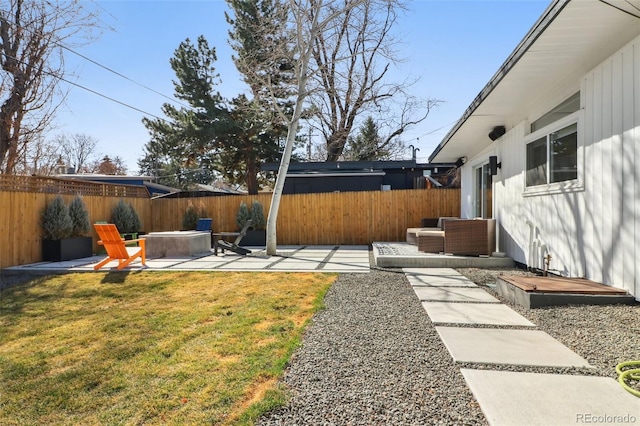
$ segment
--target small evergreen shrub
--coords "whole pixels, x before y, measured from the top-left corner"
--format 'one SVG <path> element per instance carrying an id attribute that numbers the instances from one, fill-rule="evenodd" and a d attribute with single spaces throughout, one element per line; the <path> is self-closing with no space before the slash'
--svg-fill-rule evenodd
<path id="1" fill-rule="evenodd" d="M 116 226 L 121 233 L 137 233 L 141 227 L 141 223 L 138 215 L 131 203 L 127 203 L 121 199 L 112 211 L 112 216 L 111 220 Z"/>
<path id="2" fill-rule="evenodd" d="M 72 237 L 80 237 L 86 235 L 90 230 L 89 214 L 82 198 L 78 194 L 72 201 L 69 206 L 69 213 L 72 223 Z"/>
<path id="3" fill-rule="evenodd" d="M 131 203 L 130 204 L 129 202 L 128 207 L 130 211 L 130 216 L 131 220 L 130 225 L 130 229 L 129 233 L 136 233 L 140 231 L 142 225 L 139 216 Z"/>
<path id="4" fill-rule="evenodd" d="M 266 221 L 262 204 L 257 200 L 252 201 L 251 216 L 252 221 L 251 228 L 255 230 L 262 230 L 266 229 Z"/>
<path id="5" fill-rule="evenodd" d="M 189 201 L 188 205 L 183 217 L 182 226 L 183 230 L 195 230 L 197 225 L 198 216 L 198 212 L 193 204 Z"/>
<path id="6" fill-rule="evenodd" d="M 127 204 L 121 199 L 115 207 L 113 208 L 112 213 L 111 222 L 118 228 L 119 232 L 124 233 L 128 232 L 129 224 L 131 220 L 130 217 L 130 211 Z"/>
<path id="7" fill-rule="evenodd" d="M 69 210 L 61 196 L 58 196 L 50 203 L 46 207 L 43 213 L 42 218 L 43 238 L 50 240 L 58 240 L 71 237 L 73 228 L 73 223 L 70 215 L 69 214 Z"/>
<path id="8" fill-rule="evenodd" d="M 251 219 L 251 214 L 247 205 L 244 201 L 240 204 L 236 217 L 236 222 L 239 229 L 242 229 L 245 225 L 248 220 Z"/>

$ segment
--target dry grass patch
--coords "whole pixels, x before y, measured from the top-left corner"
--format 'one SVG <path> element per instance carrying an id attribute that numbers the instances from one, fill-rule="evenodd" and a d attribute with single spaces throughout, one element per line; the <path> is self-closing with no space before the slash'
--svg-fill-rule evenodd
<path id="1" fill-rule="evenodd" d="M 285 393 L 277 384 L 288 359 L 299 342 L 303 327 L 320 306 L 324 294 L 336 278 L 336 274 L 298 273 L 143 272 L 139 273 L 85 273 L 49 277 L 0 292 L 0 424 L 249 424 L 263 412 L 285 402 Z"/>

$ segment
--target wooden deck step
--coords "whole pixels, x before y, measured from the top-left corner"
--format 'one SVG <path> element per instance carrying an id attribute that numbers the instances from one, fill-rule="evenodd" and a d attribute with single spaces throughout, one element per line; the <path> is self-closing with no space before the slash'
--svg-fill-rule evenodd
<path id="1" fill-rule="evenodd" d="M 626 295 L 627 291 L 582 278 L 553 277 L 547 276 L 535 277 L 513 276 L 503 276 L 499 278 L 504 280 L 526 292 L 560 293 L 575 294 L 591 294 L 614 295 Z"/>
<path id="2" fill-rule="evenodd" d="M 636 304 L 635 298 L 626 291 L 582 278 L 548 277 L 500 276 L 496 281 L 496 291 L 508 300 L 527 308 L 536 308 L 548 306 L 571 305 Z"/>

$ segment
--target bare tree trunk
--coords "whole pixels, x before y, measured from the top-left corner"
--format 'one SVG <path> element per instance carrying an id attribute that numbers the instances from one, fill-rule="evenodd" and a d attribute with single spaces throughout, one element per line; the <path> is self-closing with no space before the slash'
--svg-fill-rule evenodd
<path id="1" fill-rule="evenodd" d="M 312 37 L 317 30 L 319 13 L 313 13 L 314 20 L 311 25 L 310 40 L 305 44 L 303 28 L 304 18 L 305 20 L 304 11 L 297 8 L 295 0 L 291 0 L 290 3 L 296 14 L 297 37 L 297 41 L 300 57 L 296 65 L 297 89 L 297 93 L 295 105 L 293 113 L 288 125 L 288 131 L 284 150 L 278 172 L 268 215 L 266 231 L 266 253 L 269 255 L 275 255 L 277 251 L 277 242 L 276 225 L 280 202 L 297 132 L 300 117 L 301 117 L 305 100 L 307 95 L 306 91 L 308 66 L 311 55 L 311 43 Z M 322 5 L 322 0 L 316 2 L 319 9 Z"/>
<path id="2" fill-rule="evenodd" d="M 0 109 L 0 171 L 6 173 L 14 173 L 21 156 L 26 152 L 30 141 L 36 140 L 48 125 L 56 108 L 53 101 L 59 83 L 64 74 L 63 46 L 70 47 L 78 44 L 70 40 L 80 34 L 77 40 L 90 39 L 91 30 L 96 26 L 97 16 L 90 9 L 90 3 L 67 0 L 61 0 L 53 2 L 37 0 L 4 0 L 0 13 L 0 80 L 3 86 L 0 95 L 3 99 Z"/>
<path id="3" fill-rule="evenodd" d="M 344 2 L 330 2 L 326 4 L 321 0 L 310 0 L 306 1 L 294 0 L 289 0 L 290 12 L 294 19 L 293 30 L 295 31 L 294 50 L 298 58 L 294 61 L 295 77 L 297 84 L 294 109 L 288 122 L 288 131 L 284 150 L 281 161 L 271 202 L 267 221 L 266 238 L 266 251 L 268 255 L 275 255 L 277 250 L 276 224 L 280 202 L 297 132 L 299 122 L 305 102 L 309 94 L 307 87 L 309 75 L 316 70 L 310 70 L 309 64 L 313 51 L 314 42 L 322 32 L 338 24 L 336 19 L 356 7 L 366 2 L 368 0 L 344 0 Z"/>

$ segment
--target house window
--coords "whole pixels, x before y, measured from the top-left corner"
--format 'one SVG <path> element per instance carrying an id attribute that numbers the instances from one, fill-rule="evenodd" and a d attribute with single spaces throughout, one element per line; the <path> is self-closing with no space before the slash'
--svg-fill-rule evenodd
<path id="1" fill-rule="evenodd" d="M 550 161 L 550 183 L 559 182 L 577 179 L 577 123 L 575 123 L 550 134 L 549 137 Z"/>
<path id="2" fill-rule="evenodd" d="M 577 123 L 573 123 L 569 125 L 551 132 L 527 144 L 526 149 L 526 159 L 527 163 L 526 180 L 526 187 L 566 181 L 577 179 L 577 148 L 578 144 L 577 133 Z"/>
<path id="3" fill-rule="evenodd" d="M 531 132 L 530 140 L 526 145 L 526 187 L 530 187 L 574 180 L 578 179 L 578 117 L 580 106 L 580 100 L 579 93 L 577 93 L 531 124 Z"/>
<path id="4" fill-rule="evenodd" d="M 580 93 L 578 92 L 539 118 L 531 124 L 530 128 L 531 134 L 579 110 L 580 108 Z"/>

